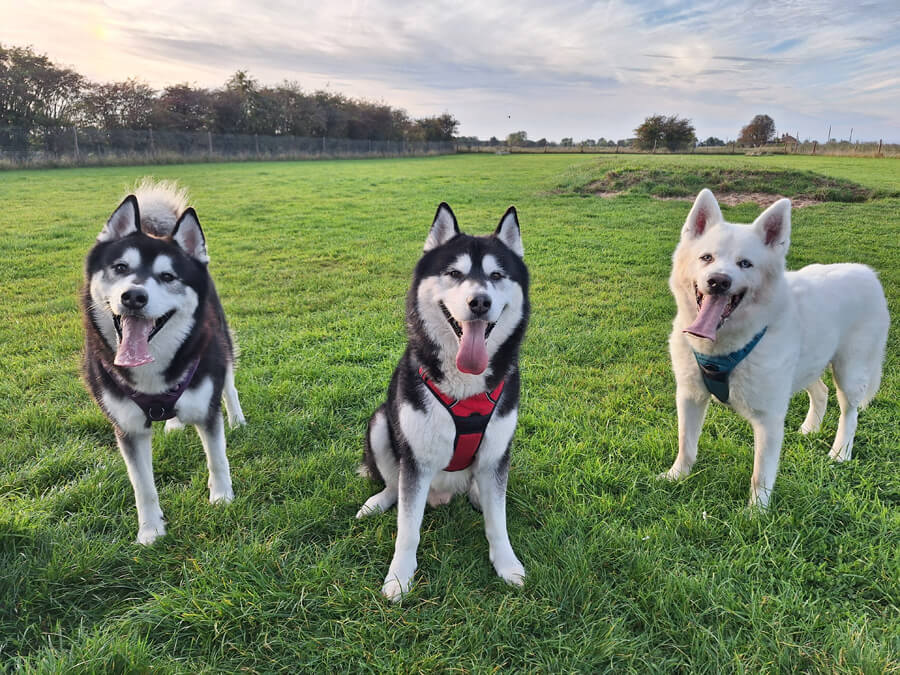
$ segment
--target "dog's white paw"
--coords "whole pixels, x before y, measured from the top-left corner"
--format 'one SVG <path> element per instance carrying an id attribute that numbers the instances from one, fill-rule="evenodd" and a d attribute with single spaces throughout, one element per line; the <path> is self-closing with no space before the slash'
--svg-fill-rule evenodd
<path id="1" fill-rule="evenodd" d="M 412 576 L 400 578 L 398 576 L 389 574 L 384 583 L 382 590 L 382 595 L 392 602 L 398 602 L 402 599 L 403 595 L 409 592 L 411 586 Z"/>
<path id="2" fill-rule="evenodd" d="M 658 474 L 657 478 L 661 480 L 677 481 L 687 477 L 691 471 L 685 470 L 677 466 L 673 465 L 668 471 Z"/>
<path id="3" fill-rule="evenodd" d="M 524 584 L 526 573 L 523 565 L 516 558 L 511 561 L 502 565 L 495 565 L 495 569 L 498 575 L 508 584 L 522 587 Z"/>
<path id="4" fill-rule="evenodd" d="M 850 460 L 852 456 L 852 446 L 850 444 L 832 448 L 829 453 L 829 457 L 834 461 L 840 463 Z"/>
<path id="5" fill-rule="evenodd" d="M 238 414 L 233 416 L 228 417 L 229 428 L 233 429 L 239 427 L 245 426 L 247 423 L 243 413 Z"/>
<path id="6" fill-rule="evenodd" d="M 184 429 L 185 425 L 176 417 L 174 417 L 168 420 L 167 420 L 164 426 L 164 430 L 167 434 L 172 432 Z"/>
<path id="7" fill-rule="evenodd" d="M 454 496 L 454 492 L 440 492 L 430 488 L 427 499 L 427 504 L 433 508 L 443 505 L 449 504 Z"/>
<path id="8" fill-rule="evenodd" d="M 234 498 L 233 488 L 230 485 L 222 488 L 218 488 L 210 487 L 210 493 L 209 500 L 211 504 L 227 504 L 232 502 Z"/>
<path id="9" fill-rule="evenodd" d="M 386 511 L 396 503 L 397 497 L 396 493 L 388 488 L 385 489 L 369 498 L 363 505 L 356 514 L 356 518 L 359 519 Z"/>
<path id="10" fill-rule="evenodd" d="M 806 435 L 818 432 L 821 426 L 821 422 L 817 423 L 805 421 L 804 422 L 799 429 L 799 431 L 802 435 Z"/>
<path id="11" fill-rule="evenodd" d="M 153 544 L 158 539 L 166 534 L 166 530 L 164 522 L 160 521 L 153 523 L 149 523 L 141 525 L 137 536 L 136 543 L 146 546 Z"/>

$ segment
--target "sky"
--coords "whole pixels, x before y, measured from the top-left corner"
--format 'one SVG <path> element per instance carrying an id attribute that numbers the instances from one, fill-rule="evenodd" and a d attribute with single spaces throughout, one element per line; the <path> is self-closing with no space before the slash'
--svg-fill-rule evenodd
<path id="1" fill-rule="evenodd" d="M 106 82 L 136 77 L 157 88 L 181 82 L 218 88 L 239 68 L 266 85 L 292 80 L 308 91 L 325 89 L 406 109 L 414 118 L 450 112 L 460 122 L 459 135 L 487 138 L 524 130 L 530 139 L 626 139 L 646 116 L 657 113 L 691 118 L 699 138 L 734 139 L 755 114 L 771 115 L 779 132 L 816 140 L 847 138 L 900 143 L 900 0 L 767 0 L 539 1 L 474 0 L 301 2 L 282 0 L 194 0 L 188 3 L 171 0 L 0 0 L 0 45 L 30 46 L 60 65 L 71 67 L 95 81 Z"/>

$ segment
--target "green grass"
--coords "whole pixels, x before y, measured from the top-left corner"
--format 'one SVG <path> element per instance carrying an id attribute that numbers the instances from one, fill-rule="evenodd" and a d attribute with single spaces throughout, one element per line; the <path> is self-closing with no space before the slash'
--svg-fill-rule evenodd
<path id="1" fill-rule="evenodd" d="M 838 421 L 833 393 L 821 434 L 800 436 L 806 400 L 798 395 L 791 408 L 772 512 L 753 518 L 745 511 L 752 461 L 752 434 L 747 423 L 718 405 L 709 412 L 695 474 L 678 485 L 654 480 L 676 456 L 676 418 L 666 342 L 674 307 L 666 285 L 671 255 L 689 205 L 632 194 L 605 200 L 566 189 L 602 169 L 663 168 L 816 172 L 889 195 L 900 187 L 900 161 L 814 157 L 589 158 L 514 155 L 398 160 L 204 165 L 9 172 L 0 174 L 0 559 L 0 663 L 27 672 L 316 672 L 353 671 L 710 672 L 827 671 L 877 673 L 900 670 L 900 505 L 898 332 L 892 329 L 881 394 L 861 416 L 853 461 L 837 467 L 826 458 Z M 404 344 L 403 296 L 436 206 L 448 200 L 467 232 L 491 232 L 508 203 L 518 206 L 532 279 L 533 316 L 523 353 L 523 400 L 513 454 L 508 507 L 511 542 L 530 573 L 524 590 L 504 586 L 489 566 L 482 518 L 462 499 L 425 514 L 415 592 L 396 607 L 378 595 L 396 536 L 395 512 L 357 522 L 352 516 L 376 487 L 354 475 L 367 418 L 380 401 Z M 146 173 L 189 185 L 209 242 L 211 268 L 243 352 L 236 380 L 250 425 L 227 434 L 237 500 L 225 509 L 208 505 L 203 452 L 194 432 L 154 437 L 155 472 L 170 533 L 151 548 L 137 547 L 133 495 L 110 428 L 77 379 L 82 336 L 76 302 L 83 256 L 126 188 Z M 828 202 L 794 212 L 790 265 L 853 260 L 878 268 L 894 315 L 900 311 L 900 198 L 880 198 L 860 203 Z M 747 204 L 723 209 L 730 220 L 749 222 L 760 210 Z"/>

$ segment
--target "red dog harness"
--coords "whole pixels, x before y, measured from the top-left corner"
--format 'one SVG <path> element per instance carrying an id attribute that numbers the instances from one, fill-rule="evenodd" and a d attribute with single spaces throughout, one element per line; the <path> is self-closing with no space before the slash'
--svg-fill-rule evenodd
<path id="1" fill-rule="evenodd" d="M 472 464 L 483 439 L 488 424 L 504 387 L 504 380 L 491 392 L 483 392 L 461 400 L 452 399 L 444 393 L 426 376 L 424 369 L 420 367 L 419 373 L 426 385 L 438 400 L 451 414 L 455 427 L 454 451 L 450 462 L 444 470 L 450 472 L 466 469 Z"/>

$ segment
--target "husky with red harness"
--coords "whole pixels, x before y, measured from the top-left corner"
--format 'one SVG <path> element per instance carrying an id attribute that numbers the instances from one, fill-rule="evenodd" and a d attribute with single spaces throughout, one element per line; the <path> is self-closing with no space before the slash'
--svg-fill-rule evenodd
<path id="1" fill-rule="evenodd" d="M 438 208 L 406 300 L 408 344 L 389 384 L 387 401 L 377 409 L 369 423 L 362 472 L 384 483 L 384 489 L 367 500 L 357 514 L 358 518 L 398 506 L 398 530 L 394 555 L 381 592 L 394 601 L 408 591 L 417 565 L 416 553 L 425 505 L 447 504 L 455 494 L 468 492 L 469 500 L 483 512 L 490 556 L 496 572 L 509 583 L 521 586 L 526 572 L 510 545 L 506 524 L 506 492 L 511 440 L 516 426 L 520 384 L 517 358 L 529 316 L 528 279 L 516 210 L 510 206 L 492 236 L 476 237 L 461 233 L 451 208 L 443 202 Z"/>

